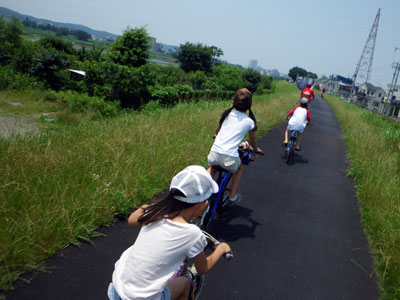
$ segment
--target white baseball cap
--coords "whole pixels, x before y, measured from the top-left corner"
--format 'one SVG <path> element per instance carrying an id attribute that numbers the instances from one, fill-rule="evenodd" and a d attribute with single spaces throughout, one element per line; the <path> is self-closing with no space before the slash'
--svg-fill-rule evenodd
<path id="1" fill-rule="evenodd" d="M 175 196 L 173 197 L 183 202 L 189 203 L 193 203 L 193 204 L 202 202 L 208 199 L 213 193 L 217 193 L 219 189 L 217 183 L 213 180 L 211 176 L 204 167 L 196 165 L 192 165 L 187 167 L 176 175 L 173 178 L 170 185 L 170 190 L 174 188 L 182 192 L 186 196 Z"/>
<path id="2" fill-rule="evenodd" d="M 308 102 L 309 102 L 307 98 L 301 98 L 300 101 L 300 103 L 304 104 L 308 104 Z"/>

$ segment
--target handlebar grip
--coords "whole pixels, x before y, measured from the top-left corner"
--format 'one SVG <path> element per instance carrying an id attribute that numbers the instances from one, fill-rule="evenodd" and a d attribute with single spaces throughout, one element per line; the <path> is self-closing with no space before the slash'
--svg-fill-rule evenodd
<path id="1" fill-rule="evenodd" d="M 228 261 L 232 259 L 233 258 L 233 254 L 228 252 L 226 253 L 224 253 L 223 257 Z"/>
<path id="2" fill-rule="evenodd" d="M 233 258 L 233 254 L 229 252 L 227 252 L 223 254 L 224 259 L 226 259 L 228 261 L 232 259 Z M 218 241 L 214 242 L 214 247 L 217 247 L 220 243 L 221 242 Z"/>

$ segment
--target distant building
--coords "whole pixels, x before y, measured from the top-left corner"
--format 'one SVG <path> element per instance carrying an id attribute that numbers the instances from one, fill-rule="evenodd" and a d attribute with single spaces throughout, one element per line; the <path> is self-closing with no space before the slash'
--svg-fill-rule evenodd
<path id="1" fill-rule="evenodd" d="M 355 94 L 357 103 L 366 108 L 370 110 L 377 111 L 381 111 L 381 107 L 383 106 L 385 96 L 385 92 L 382 88 L 378 87 L 375 86 L 369 83 L 363 83 L 357 90 Z"/>
<path id="2" fill-rule="evenodd" d="M 389 116 L 395 117 L 398 118 L 400 117 L 400 87 L 399 85 L 393 86 L 393 90 L 391 92 L 391 86 L 392 85 L 388 84 L 386 94 L 386 96 L 383 102 L 380 112 L 385 113 Z M 389 96 L 392 99 L 388 99 Z"/>
<path id="3" fill-rule="evenodd" d="M 85 71 L 69 69 L 68 70 L 70 73 L 70 79 L 75 81 L 79 81 L 83 80 L 86 75 L 86 73 Z"/>
<path id="4" fill-rule="evenodd" d="M 255 70 L 257 69 L 258 61 L 256 60 L 250 60 L 248 66 L 250 69 L 254 69 Z"/>
<path id="5" fill-rule="evenodd" d="M 326 80 L 325 87 L 326 91 L 331 94 L 335 94 L 342 97 L 347 98 L 351 90 L 352 80 L 348 78 L 338 75 L 332 75 Z"/>

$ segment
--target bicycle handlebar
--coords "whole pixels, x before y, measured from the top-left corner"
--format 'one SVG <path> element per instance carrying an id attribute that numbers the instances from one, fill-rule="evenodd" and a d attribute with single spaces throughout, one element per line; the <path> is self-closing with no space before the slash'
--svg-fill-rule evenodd
<path id="1" fill-rule="evenodd" d="M 213 243 L 214 247 L 217 247 L 220 243 L 216 238 L 212 236 L 208 233 L 206 231 L 202 231 L 205 235 L 207 239 Z M 233 258 L 233 254 L 231 252 L 227 252 L 223 254 L 224 259 L 226 259 L 228 261 L 232 259 Z"/>

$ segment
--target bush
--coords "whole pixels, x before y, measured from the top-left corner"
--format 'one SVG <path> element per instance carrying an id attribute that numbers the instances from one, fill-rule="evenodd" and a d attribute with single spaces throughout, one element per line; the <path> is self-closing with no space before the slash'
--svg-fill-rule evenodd
<path id="1" fill-rule="evenodd" d="M 0 89 L 13 89 L 17 90 L 34 89 L 44 89 L 44 84 L 33 77 L 16 71 L 10 66 L 0 66 Z"/>
<path id="2" fill-rule="evenodd" d="M 158 65 L 152 63 L 150 64 L 149 64 L 151 71 L 152 75 L 155 79 L 155 83 L 158 85 L 163 86 L 171 86 L 179 84 L 183 84 L 186 80 L 186 76 L 185 72 L 181 69 L 175 66 L 170 65 L 166 66 Z"/>
<path id="3" fill-rule="evenodd" d="M 151 99 L 155 101 L 159 101 L 162 105 L 171 105 L 176 103 L 182 100 L 187 100 L 192 99 L 194 94 L 194 90 L 190 86 L 186 85 L 178 85 L 176 86 L 169 86 L 165 87 L 159 86 L 155 86 L 150 88 Z"/>
<path id="4" fill-rule="evenodd" d="M 235 66 L 230 66 L 221 64 L 213 66 L 212 76 L 209 77 L 207 84 L 208 88 L 209 88 L 213 85 L 218 88 L 222 90 L 226 90 L 235 91 L 239 89 L 244 87 L 246 84 L 242 77 L 243 70 Z"/>
<path id="5" fill-rule="evenodd" d="M 120 111 L 120 105 L 118 101 L 113 102 L 107 101 L 99 97 L 91 97 L 86 94 L 80 94 L 76 92 L 68 92 L 67 95 L 67 99 L 68 107 L 71 112 L 99 112 L 104 117 L 112 117 L 118 115 Z"/>
<path id="6" fill-rule="evenodd" d="M 246 71 L 242 73 L 242 78 L 245 82 L 245 86 L 249 91 L 253 93 L 257 90 L 258 86 L 261 81 L 261 75 L 260 73 L 256 71 L 251 69 L 247 69 Z"/>
<path id="7" fill-rule="evenodd" d="M 119 65 L 111 62 L 103 62 L 95 63 L 86 64 L 86 75 L 84 81 L 83 81 L 86 86 L 86 90 L 90 96 L 95 96 L 104 98 L 107 100 L 119 100 L 123 108 L 138 108 L 146 103 L 150 100 L 150 96 L 149 87 L 154 85 L 155 79 L 150 66 L 146 65 L 136 68 Z"/>
<path id="8" fill-rule="evenodd" d="M 202 71 L 197 70 L 199 71 L 189 72 L 187 75 L 188 80 L 191 84 L 194 89 L 202 89 L 207 80 L 207 75 Z"/>

